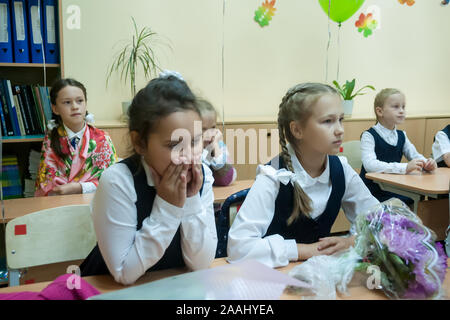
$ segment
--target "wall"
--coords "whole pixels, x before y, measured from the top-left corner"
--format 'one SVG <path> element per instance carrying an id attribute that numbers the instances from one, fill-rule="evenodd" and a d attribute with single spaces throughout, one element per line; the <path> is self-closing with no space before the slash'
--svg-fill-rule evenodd
<path id="1" fill-rule="evenodd" d="M 326 49 L 328 38 L 328 20 L 317 1 L 277 1 L 275 16 L 268 27 L 262 28 L 253 21 L 254 11 L 261 5 L 262 0 L 193 0 L 189 1 L 175 0 L 62 0 L 63 23 L 64 75 L 77 78 L 87 85 L 89 98 L 89 109 L 100 120 L 118 120 L 121 114 L 121 102 L 130 98 L 128 87 L 120 83 L 118 77 L 113 78 L 109 87 L 105 87 L 107 68 L 118 48 L 117 43 L 131 34 L 132 28 L 130 16 L 134 16 L 139 26 L 148 25 L 170 42 L 172 50 L 157 45 L 156 51 L 162 67 L 180 71 L 197 93 L 211 100 L 218 109 L 224 107 L 225 121 L 274 120 L 282 97 L 290 86 L 303 81 L 325 81 Z M 366 0 L 361 9 L 342 25 L 340 32 L 340 51 L 337 44 L 338 30 L 336 23 L 330 23 L 331 39 L 329 54 L 328 83 L 337 78 L 337 57 L 340 57 L 339 82 L 357 77 L 357 86 L 372 84 L 378 89 L 395 86 L 406 93 L 408 115 L 440 114 L 449 112 L 450 91 L 448 85 L 450 46 L 447 32 L 450 28 L 450 7 L 440 7 L 440 0 L 417 1 L 411 8 L 394 0 Z M 364 38 L 353 25 L 360 13 L 376 3 L 381 10 L 381 28 L 368 38 Z M 357 98 L 353 117 L 371 117 L 374 92 Z M 65 11 L 73 3 L 81 8 L 81 29 L 68 29 L 66 22 L 70 15 Z M 224 91 L 221 83 L 222 53 L 222 36 L 224 36 Z M 225 29 L 222 23 L 223 1 L 225 1 Z M 146 81 L 140 76 L 137 87 L 145 86 Z"/>

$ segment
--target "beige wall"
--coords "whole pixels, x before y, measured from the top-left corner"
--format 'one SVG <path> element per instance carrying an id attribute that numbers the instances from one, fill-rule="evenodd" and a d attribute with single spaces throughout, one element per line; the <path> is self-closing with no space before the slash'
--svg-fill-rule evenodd
<path id="1" fill-rule="evenodd" d="M 89 100 L 89 110 L 100 120 L 118 120 L 121 113 L 121 101 L 129 99 L 129 90 L 115 77 L 109 87 L 105 88 L 107 67 L 117 49 L 114 45 L 131 34 L 132 29 L 130 16 L 134 16 L 140 26 L 147 25 L 171 41 L 173 51 L 157 48 L 162 67 L 180 71 L 194 90 L 212 101 L 217 108 L 225 107 L 225 121 L 238 120 L 275 119 L 279 103 L 286 90 L 296 83 L 307 81 L 325 81 L 326 46 L 328 39 L 328 21 L 317 0 L 299 1 L 277 1 L 275 16 L 268 27 L 260 28 L 253 20 L 254 12 L 263 0 L 226 0 L 225 35 L 225 85 L 223 94 L 221 81 L 222 41 L 222 1 L 216 0 L 62 0 L 64 65 L 65 76 L 75 77 L 87 85 Z M 357 77 L 357 86 L 371 84 L 377 88 L 396 87 L 406 93 L 407 111 L 410 115 L 449 113 L 450 91 L 447 86 L 450 72 L 450 42 L 448 38 L 450 7 L 440 7 L 438 0 L 418 1 L 411 8 L 392 0 L 367 0 L 356 15 L 343 23 L 340 34 L 340 81 Z M 381 10 L 381 29 L 369 38 L 364 38 L 353 25 L 360 12 L 377 3 Z M 328 83 L 336 78 L 338 27 L 332 21 L 329 60 Z M 371 93 L 356 98 L 354 117 L 372 117 L 372 100 L 375 94 Z M 71 3 L 81 7 L 81 30 L 69 30 L 65 23 L 68 17 L 66 10 Z M 144 86 L 146 81 L 140 77 L 138 87 Z"/>

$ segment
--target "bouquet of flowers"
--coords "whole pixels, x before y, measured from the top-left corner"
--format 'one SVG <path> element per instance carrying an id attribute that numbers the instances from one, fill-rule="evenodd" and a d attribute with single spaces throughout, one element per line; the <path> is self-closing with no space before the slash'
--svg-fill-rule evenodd
<path id="1" fill-rule="evenodd" d="M 376 268 L 379 278 L 379 286 L 390 299 L 438 299 L 442 297 L 442 287 L 447 267 L 447 257 L 441 244 L 435 242 L 435 236 L 433 232 L 422 224 L 421 220 L 402 202 L 391 199 L 382 203 L 366 213 L 358 215 L 355 224 L 357 236 L 355 242 L 355 246 L 343 252 L 330 256 L 317 256 L 292 269 L 290 275 L 303 280 L 308 280 L 317 290 L 313 293 L 317 294 L 324 286 L 330 288 L 330 282 L 335 292 L 336 285 L 340 292 L 346 293 L 346 287 L 353 276 L 354 271 L 365 271 Z M 331 298 L 322 294 L 321 298 Z"/>

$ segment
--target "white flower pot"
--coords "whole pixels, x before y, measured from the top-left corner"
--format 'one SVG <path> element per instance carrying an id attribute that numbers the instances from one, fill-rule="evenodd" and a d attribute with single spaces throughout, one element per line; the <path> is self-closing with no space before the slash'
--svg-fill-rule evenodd
<path id="1" fill-rule="evenodd" d="M 344 117 L 351 117 L 353 108 L 353 100 L 343 100 Z"/>
<path id="2" fill-rule="evenodd" d="M 124 101 L 126 102 L 122 102 L 122 111 L 121 120 L 123 121 L 127 121 L 128 119 L 128 114 L 127 116 L 128 109 L 131 104 L 131 101 Z"/>

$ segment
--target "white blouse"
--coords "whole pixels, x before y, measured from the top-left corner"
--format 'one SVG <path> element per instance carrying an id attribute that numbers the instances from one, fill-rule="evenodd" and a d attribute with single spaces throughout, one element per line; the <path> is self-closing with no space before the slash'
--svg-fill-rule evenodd
<path id="1" fill-rule="evenodd" d="M 361 137 L 361 145 L 360 143 L 362 162 L 364 167 L 367 172 L 379 172 L 390 173 L 405 174 L 408 163 L 395 162 L 389 163 L 378 160 L 375 151 L 375 141 L 373 136 L 368 131 L 364 131 Z M 398 141 L 398 135 L 396 129 L 392 130 L 387 129 L 379 123 L 372 127 L 387 143 L 393 146 L 396 146 Z M 409 140 L 405 131 L 403 131 L 405 136 L 405 143 L 402 151 L 404 156 L 409 160 L 418 159 L 427 160 L 424 156 L 417 152 L 416 148 Z"/>
<path id="2" fill-rule="evenodd" d="M 433 157 L 437 163 L 438 162 L 442 161 L 445 154 L 450 152 L 450 141 L 446 133 L 442 131 L 438 131 L 435 136 L 435 140 L 432 146 L 432 149 Z"/>
<path id="3" fill-rule="evenodd" d="M 298 251 L 295 239 L 284 239 L 281 235 L 277 234 L 264 237 L 273 219 L 275 208 L 275 201 L 278 195 L 280 183 L 285 184 L 295 182 L 299 184 L 312 201 L 313 210 L 311 214 L 312 219 L 319 217 L 325 209 L 332 189 L 330 178 L 328 159 L 325 170 L 319 177 L 313 178 L 304 170 L 298 160 L 292 147 L 287 145 L 290 154 L 295 174 L 284 169 L 276 170 L 270 166 L 258 166 L 256 179 L 238 213 L 230 229 L 228 237 L 228 262 L 236 262 L 246 259 L 255 259 L 271 267 L 286 266 L 289 262 L 298 260 Z M 342 207 L 348 219 L 352 224 L 358 214 L 380 203 L 377 199 L 373 197 L 359 176 L 350 166 L 345 157 L 339 157 L 343 167 L 346 187 L 342 200 Z"/>
<path id="4" fill-rule="evenodd" d="M 186 199 L 184 207 L 180 208 L 169 203 L 156 195 L 150 216 L 143 221 L 141 230 L 137 230 L 137 210 L 135 204 L 137 200 L 133 177 L 127 166 L 122 163 L 116 163 L 104 171 L 91 206 L 94 226 L 100 250 L 107 266 L 116 281 L 123 284 L 132 284 L 150 268 L 159 261 L 170 244 L 179 226 L 181 225 L 181 246 L 184 261 L 190 269 L 195 270 L 209 267 L 215 257 L 217 238 L 213 206 L 214 198 L 212 186 L 214 180 L 210 169 L 203 165 L 205 176 L 202 195 L 198 194 Z M 154 186 L 151 174 L 145 161 L 141 161 L 145 170 L 148 186 Z"/>

